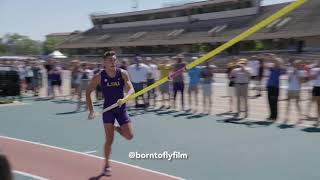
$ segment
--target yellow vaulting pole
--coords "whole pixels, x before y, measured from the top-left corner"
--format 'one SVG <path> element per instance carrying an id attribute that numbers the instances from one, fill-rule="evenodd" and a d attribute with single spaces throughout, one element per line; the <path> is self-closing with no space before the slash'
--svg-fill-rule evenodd
<path id="1" fill-rule="evenodd" d="M 173 77 L 184 72 L 184 71 L 189 70 L 213 57 L 221 52 L 237 43 L 253 34 L 254 33 L 260 30 L 269 24 L 287 14 L 297 8 L 309 0 L 296 0 L 283 8 L 266 19 L 262 21 L 236 37 L 229 41 L 223 44 L 217 48 L 213 50 L 207 54 L 191 63 L 186 65 L 186 67 L 175 72 L 169 77 L 166 77 L 147 87 L 123 100 L 125 102 L 124 103 L 141 95 L 152 89 L 157 87 L 166 82 Z M 103 112 L 105 112 L 118 106 L 116 105 L 118 104 L 114 104 L 110 106 L 103 110 Z"/>

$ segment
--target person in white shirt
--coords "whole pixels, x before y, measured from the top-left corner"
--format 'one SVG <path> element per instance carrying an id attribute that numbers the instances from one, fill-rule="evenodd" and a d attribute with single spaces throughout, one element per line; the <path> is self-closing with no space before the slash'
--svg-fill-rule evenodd
<path id="1" fill-rule="evenodd" d="M 239 117 L 241 110 L 240 101 L 244 102 L 244 110 L 245 114 L 244 118 L 247 118 L 248 116 L 248 85 L 250 81 L 251 77 L 251 68 L 247 67 L 247 59 L 240 59 L 238 63 L 238 65 L 239 67 L 232 70 L 230 74 L 231 77 L 234 77 L 235 89 L 237 100 L 237 116 Z"/>
<path id="2" fill-rule="evenodd" d="M 259 77 L 260 65 L 261 67 L 260 61 L 259 61 L 257 56 L 252 56 L 252 58 L 248 63 L 248 67 L 252 68 L 251 69 L 251 78 L 254 86 L 253 89 L 257 91 L 256 97 L 262 96 L 261 95 L 260 91 L 259 87 L 260 89 L 259 85 L 260 87 L 259 81 Z"/>
<path id="3" fill-rule="evenodd" d="M 141 57 L 135 57 L 134 61 L 136 62 L 128 67 L 128 72 L 130 76 L 131 81 L 135 90 L 135 92 L 139 92 L 140 90 L 144 89 L 144 86 L 147 81 L 147 76 L 149 71 L 149 67 L 141 62 Z M 143 101 L 143 105 L 146 109 L 147 106 L 146 101 L 143 95 L 139 96 L 140 97 L 141 97 Z M 139 106 L 138 101 L 138 96 L 135 100 L 135 106 L 137 107 Z"/>
<path id="4" fill-rule="evenodd" d="M 27 90 L 32 90 L 32 80 L 34 75 L 32 69 L 32 65 L 31 67 L 30 62 L 27 62 L 27 64 L 25 68 L 26 74 L 25 78 L 26 82 L 26 88 L 25 92 L 29 91 Z"/>
<path id="5" fill-rule="evenodd" d="M 153 84 L 158 80 L 159 74 L 158 66 L 153 63 L 153 59 L 151 57 L 147 57 L 145 60 L 146 65 L 149 67 L 149 71 L 147 77 L 147 84 L 145 85 L 149 86 Z M 147 92 L 147 94 L 148 104 L 151 105 L 151 99 L 153 102 L 153 106 L 155 106 L 156 90 L 155 88 Z"/>
<path id="6" fill-rule="evenodd" d="M 313 67 L 311 70 L 311 79 L 313 79 L 313 92 L 312 90 L 313 99 L 316 103 L 317 104 L 318 120 L 316 124 L 315 123 L 315 127 L 318 127 L 320 124 L 320 62 L 319 60 L 317 66 Z"/>
<path id="7" fill-rule="evenodd" d="M 285 124 L 289 121 L 288 116 L 289 118 L 289 111 L 291 100 L 295 100 L 296 107 L 298 111 L 299 117 L 298 116 L 299 120 L 298 123 L 301 123 L 300 118 L 302 115 L 302 113 L 300 103 L 300 97 L 301 85 L 304 80 L 306 73 L 304 70 L 299 67 L 299 65 L 300 61 L 294 61 L 291 67 L 290 65 L 287 70 L 288 80 L 288 93 L 286 114 L 286 118 L 284 124 Z"/>
<path id="8" fill-rule="evenodd" d="M 305 79 L 307 83 L 305 84 L 309 87 L 313 87 L 314 82 L 313 81 L 312 77 L 311 76 L 311 72 L 312 68 L 316 67 L 317 65 L 317 63 L 310 63 L 308 64 L 304 64 L 303 67 L 306 72 L 306 77 Z M 312 105 L 316 104 L 315 103 L 315 98 L 314 100 L 312 92 L 313 90 L 312 88 L 308 88 L 307 93 L 308 91 L 308 100 L 309 100 L 307 104 L 306 116 L 309 118 L 311 118 L 311 116 L 310 114 L 312 109 Z"/>

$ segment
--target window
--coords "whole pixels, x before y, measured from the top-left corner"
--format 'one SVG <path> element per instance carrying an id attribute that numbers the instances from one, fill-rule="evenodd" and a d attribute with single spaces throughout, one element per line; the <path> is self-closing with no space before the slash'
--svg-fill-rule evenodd
<path id="1" fill-rule="evenodd" d="M 293 19 L 290 17 L 286 17 L 286 18 L 279 22 L 276 26 L 276 28 L 280 28 L 284 26 L 290 21 Z"/>
<path id="2" fill-rule="evenodd" d="M 224 25 L 216 26 L 210 30 L 208 32 L 209 35 L 212 36 L 213 36 L 217 33 L 221 32 L 227 28 L 229 26 L 226 24 Z"/>
<path id="3" fill-rule="evenodd" d="M 146 34 L 148 32 L 138 32 L 129 37 L 130 40 L 131 38 L 131 40 L 140 38 Z"/>
<path id="4" fill-rule="evenodd" d="M 281 21 L 281 19 L 278 19 L 268 25 L 266 28 L 273 28 L 277 23 Z"/>
<path id="5" fill-rule="evenodd" d="M 185 30 L 183 29 L 177 29 L 173 31 L 168 34 L 169 37 L 176 37 L 182 34 Z"/>
<path id="6" fill-rule="evenodd" d="M 111 36 L 107 34 L 105 35 L 104 35 L 100 37 L 97 38 L 97 40 L 106 40 L 110 38 Z"/>

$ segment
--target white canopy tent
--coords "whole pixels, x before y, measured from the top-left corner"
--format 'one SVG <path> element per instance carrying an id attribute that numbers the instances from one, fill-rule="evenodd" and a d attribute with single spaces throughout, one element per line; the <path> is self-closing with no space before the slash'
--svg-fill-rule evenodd
<path id="1" fill-rule="evenodd" d="M 50 54 L 48 55 L 50 58 L 59 59 L 67 58 L 67 56 L 66 56 L 59 51 L 56 50 L 54 51 Z"/>
<path id="2" fill-rule="evenodd" d="M 25 56 L 0 56 L 0 60 L 8 61 L 12 60 L 10 61 L 25 60 L 36 60 L 37 58 Z"/>

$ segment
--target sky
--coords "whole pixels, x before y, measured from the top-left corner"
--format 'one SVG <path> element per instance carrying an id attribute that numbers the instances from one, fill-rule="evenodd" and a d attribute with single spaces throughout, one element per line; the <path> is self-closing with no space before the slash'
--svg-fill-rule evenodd
<path id="1" fill-rule="evenodd" d="M 75 30 L 83 31 L 92 27 L 92 24 L 89 15 L 94 12 L 118 13 L 123 12 L 131 12 L 134 1 L 138 1 L 138 10 L 153 9 L 162 7 L 166 3 L 180 2 L 183 0 L 118 0 L 118 2 L 114 0 L 0 0 L 0 38 L 7 33 L 17 33 L 28 36 L 35 40 L 45 40 L 45 35 L 58 32 L 71 32 Z M 291 1 L 292 0 L 264 0 L 262 4 L 273 4 Z M 202 0 L 193 0 L 197 2 Z"/>

